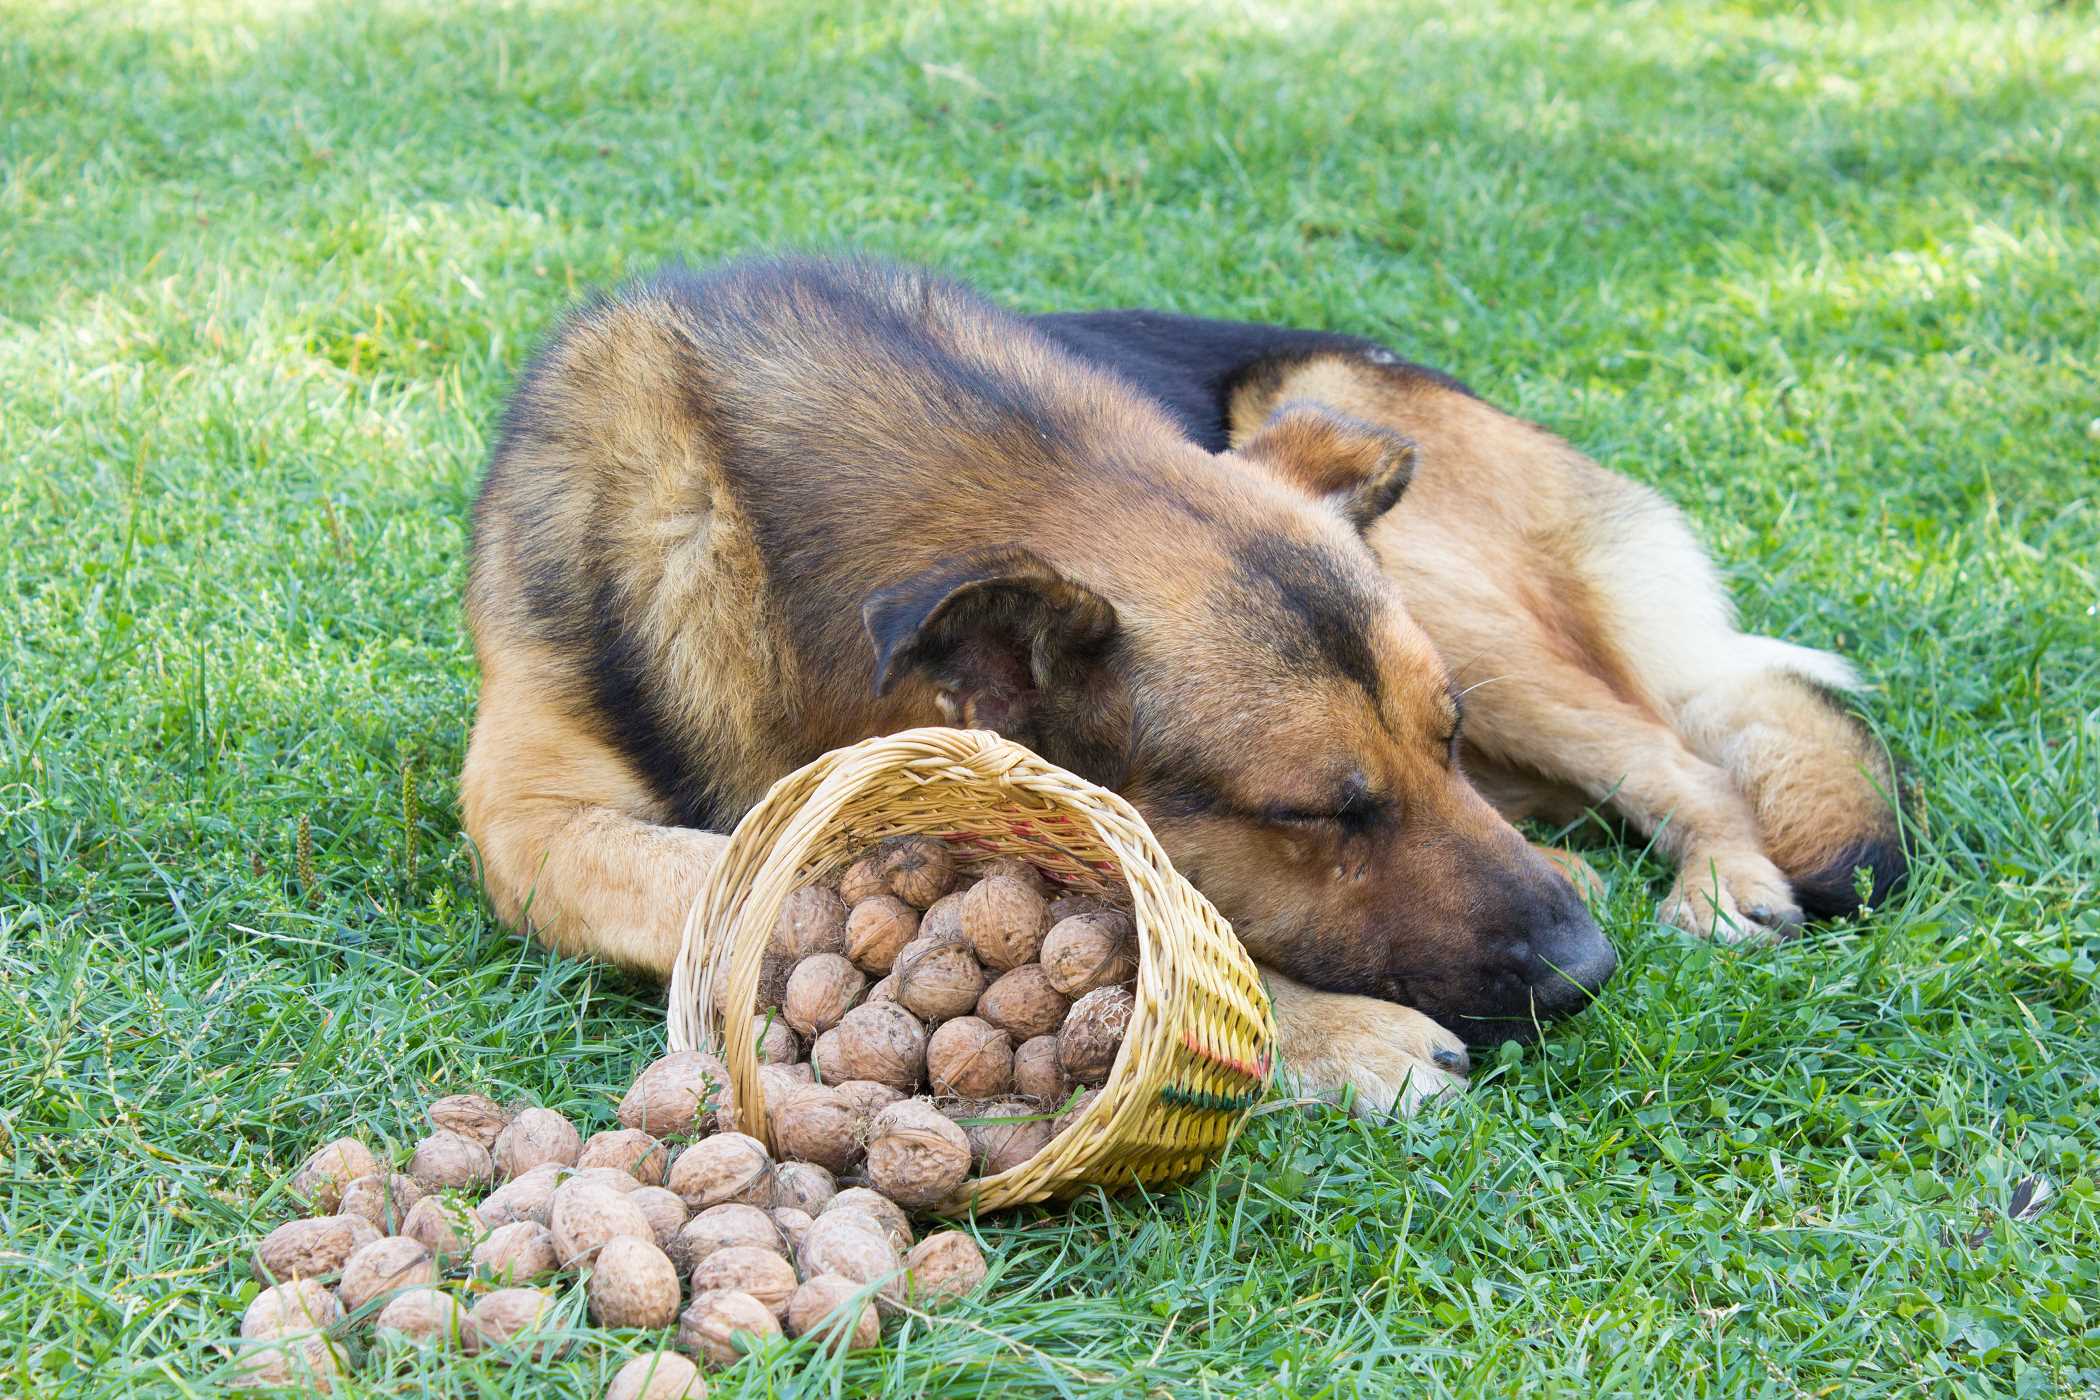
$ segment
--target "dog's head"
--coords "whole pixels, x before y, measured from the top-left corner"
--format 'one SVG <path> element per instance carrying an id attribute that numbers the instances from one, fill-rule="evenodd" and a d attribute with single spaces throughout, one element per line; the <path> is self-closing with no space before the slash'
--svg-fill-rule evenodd
<path id="1" fill-rule="evenodd" d="M 876 653 L 878 692 L 914 675 L 931 682 L 952 722 L 997 730 L 1130 797 L 1178 866 L 1217 905 L 1258 960 L 1315 987 L 1380 996 L 1416 1007 L 1472 1040 L 1527 1036 L 1535 1023 L 1584 1006 L 1616 966 L 1612 951 L 1570 885 L 1469 785 L 1458 765 L 1463 708 L 1446 668 L 1363 543 L 1363 532 L 1400 499 L 1414 469 L 1412 443 L 1321 409 L 1287 405 L 1230 459 L 1188 474 L 1203 491 L 1164 492 L 1153 520 L 1093 521 L 1058 541 L 1059 568 L 1034 549 L 997 548 L 950 559 L 868 599 L 863 616 Z"/>

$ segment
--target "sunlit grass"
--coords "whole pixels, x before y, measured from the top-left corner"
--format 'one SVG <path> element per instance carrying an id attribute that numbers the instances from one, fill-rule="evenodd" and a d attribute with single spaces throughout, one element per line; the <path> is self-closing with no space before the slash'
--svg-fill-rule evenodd
<path id="1" fill-rule="evenodd" d="M 983 1222 L 999 1275 L 985 1300 L 844 1366 L 796 1355 L 718 1377 L 719 1394 L 897 1393 L 2067 1395 L 2099 1390 L 2098 873 L 2100 258 L 2100 53 L 2087 7 L 1362 5 L 482 7 L 240 5 L 60 8 L 0 4 L 0 1288 L 0 1390 L 47 1396 L 210 1393 L 247 1293 L 246 1242 L 287 1215 L 282 1177 L 324 1135 L 351 1129 L 405 1147 L 423 1098 L 464 1087 L 546 1102 L 596 1125 L 661 1037 L 661 992 L 521 945 L 489 923 L 452 812 L 475 680 L 458 613 L 469 499 L 502 392 L 545 324 L 574 295 L 669 257 L 853 244 L 938 263 L 1024 308 L 1138 304 L 1357 330 L 1440 366 L 1686 504 L 1756 626 L 1847 651 L 1876 685 L 1868 708 L 1917 783 L 1918 878 L 1875 918 L 1766 953 L 1693 946 L 1651 924 L 1658 867 L 1600 846 L 1624 969 L 1606 1004 L 1536 1048 L 1485 1059 L 1465 1102 L 1406 1126 L 1273 1112 L 1189 1190 Z M 365 1373 L 357 1394 L 596 1395 L 632 1340 L 591 1339 L 554 1367 Z M 2031 1222 L 2002 1217 L 2026 1177 L 2058 1193 Z M 301 818 L 314 834 L 310 886 L 294 855 Z"/>

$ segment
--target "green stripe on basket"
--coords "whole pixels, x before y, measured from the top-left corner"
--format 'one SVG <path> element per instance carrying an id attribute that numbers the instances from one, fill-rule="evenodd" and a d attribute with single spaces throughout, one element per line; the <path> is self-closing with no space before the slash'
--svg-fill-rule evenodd
<path id="1" fill-rule="evenodd" d="M 1175 1106 L 1222 1112 L 1236 1112 L 1253 1106 L 1261 1096 L 1255 1091 L 1231 1095 L 1223 1095 L 1194 1090 L 1187 1090 L 1169 1085 L 1158 1090 L 1158 1097 L 1164 1103 Z"/>

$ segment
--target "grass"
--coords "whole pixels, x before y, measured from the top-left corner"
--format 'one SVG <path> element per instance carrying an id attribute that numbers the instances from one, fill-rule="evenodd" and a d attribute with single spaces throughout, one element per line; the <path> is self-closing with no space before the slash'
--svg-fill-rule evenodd
<path id="1" fill-rule="evenodd" d="M 1535 1048 L 1489 1055 L 1463 1103 L 1401 1126 L 1273 1112 L 1188 1190 L 982 1222 L 997 1274 L 986 1299 L 845 1365 L 796 1357 L 723 1373 L 717 1394 L 1382 1394 L 2073 1395 L 2100 1392 L 2099 510 L 2099 44 L 2090 7 L 1881 4 L 974 6 L 844 3 L 670 7 L 372 5 L 0 7 L 0 1391 L 27 1396 L 210 1394 L 246 1296 L 245 1243 L 290 1213 L 282 1181 L 305 1150 L 344 1129 L 405 1146 L 426 1096 L 466 1087 L 543 1101 L 596 1125 L 661 1035 L 659 990 L 525 946 L 491 925 L 458 837 L 453 786 L 476 683 L 458 612 L 468 504 L 500 395 L 535 337 L 572 295 L 668 257 L 849 243 L 941 264 L 1026 309 L 1139 303 L 1367 332 L 1445 369 L 1683 502 L 1727 567 L 1752 624 L 1856 656 L 1879 687 L 1868 708 L 1917 781 L 1917 878 L 1885 910 L 1771 952 L 1690 944 L 1652 922 L 1661 871 L 1634 852 L 1600 850 L 1624 969 L 1607 1003 Z M 537 1367 L 369 1373 L 351 1394 L 596 1395 L 632 1338 Z M 2025 1178 L 2055 1192 L 2031 1220 L 2006 1216 Z"/>

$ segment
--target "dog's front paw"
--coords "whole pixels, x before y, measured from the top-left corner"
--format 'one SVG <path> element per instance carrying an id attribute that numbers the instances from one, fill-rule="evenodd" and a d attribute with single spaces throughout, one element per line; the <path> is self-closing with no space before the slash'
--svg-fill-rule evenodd
<path id="1" fill-rule="evenodd" d="M 1463 1090 L 1470 1064 L 1463 1041 L 1420 1012 L 1385 1001 L 1289 986 L 1288 992 L 1272 982 L 1279 1028 L 1284 1080 L 1299 1094 L 1333 1104 L 1347 1101 L 1356 1115 L 1413 1115 L 1429 1102 Z"/>
<path id="2" fill-rule="evenodd" d="M 1347 1103 L 1354 1117 L 1412 1117 L 1429 1103 L 1459 1094 L 1467 1085 L 1466 1076 L 1407 1053 L 1372 1054 L 1336 1067 L 1327 1080 L 1328 1088 L 1308 1095 L 1333 1104 Z"/>
<path id="3" fill-rule="evenodd" d="M 1776 941 L 1795 936 L 1805 919 L 1784 874 L 1759 852 L 1713 852 L 1696 854 L 1686 860 L 1659 916 L 1666 922 L 1699 937 L 1711 937 L 1727 943 Z"/>

